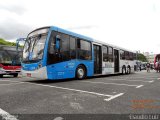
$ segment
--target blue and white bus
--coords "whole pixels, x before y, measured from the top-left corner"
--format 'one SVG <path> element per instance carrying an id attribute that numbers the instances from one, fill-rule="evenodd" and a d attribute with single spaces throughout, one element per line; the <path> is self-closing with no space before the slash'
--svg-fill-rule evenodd
<path id="1" fill-rule="evenodd" d="M 123 74 L 128 74 L 134 71 L 136 53 L 130 51 L 119 47 L 97 41 L 89 37 L 78 34 L 56 27 L 52 26 L 53 27 L 45 27 L 37 29 L 28 34 L 24 47 L 23 51 L 22 70 L 22 75 L 26 77 L 30 77 L 37 78 L 53 80 L 60 79 L 72 78 L 83 79 L 86 77 L 91 76 L 102 75 L 122 73 Z"/>

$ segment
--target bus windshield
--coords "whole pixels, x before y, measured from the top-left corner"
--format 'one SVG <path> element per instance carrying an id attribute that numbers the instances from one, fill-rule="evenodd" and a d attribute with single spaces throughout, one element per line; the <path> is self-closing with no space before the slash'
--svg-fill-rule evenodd
<path id="1" fill-rule="evenodd" d="M 24 46 L 23 53 L 23 60 L 24 64 L 26 62 L 28 63 L 40 61 L 42 59 L 43 55 L 44 48 L 47 35 L 47 33 L 45 33 L 39 34 L 41 33 L 36 34 L 31 33 L 27 38 Z M 35 32 L 37 33 L 37 31 Z"/>
<path id="2" fill-rule="evenodd" d="M 18 65 L 18 67 L 21 63 L 21 58 L 22 54 L 21 56 L 21 50 L 17 51 L 16 52 L 16 47 L 6 46 L 1 46 L 0 49 L 0 63 L 4 65 Z"/>

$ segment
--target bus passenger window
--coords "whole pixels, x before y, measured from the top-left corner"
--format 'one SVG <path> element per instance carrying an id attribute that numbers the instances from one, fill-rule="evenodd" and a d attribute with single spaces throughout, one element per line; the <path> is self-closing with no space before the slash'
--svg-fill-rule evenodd
<path id="1" fill-rule="evenodd" d="M 131 52 L 129 52 L 129 60 L 133 60 L 133 53 Z"/>
<path id="2" fill-rule="evenodd" d="M 76 45 L 75 47 L 76 43 L 75 38 L 71 37 L 70 38 L 70 57 L 71 59 L 75 59 L 76 57 Z"/>
<path id="3" fill-rule="evenodd" d="M 113 62 L 113 48 L 112 47 L 108 47 L 108 52 L 109 58 L 109 62 Z"/>
<path id="4" fill-rule="evenodd" d="M 108 61 L 108 47 L 107 46 L 103 46 L 103 61 L 106 62 Z"/>
<path id="5" fill-rule="evenodd" d="M 60 53 L 61 61 L 64 61 L 69 60 L 69 35 L 68 35 L 61 33 L 61 39 L 60 44 L 61 42 Z"/>
<path id="6" fill-rule="evenodd" d="M 77 46 L 79 49 L 78 48 L 77 54 L 78 52 L 78 58 L 80 59 L 87 60 L 91 60 L 91 43 L 87 41 L 82 40 L 78 40 L 77 42 Z M 78 42 L 79 41 L 81 42 Z M 79 47 L 80 47 L 81 48 L 79 48 Z"/>
<path id="7" fill-rule="evenodd" d="M 120 50 L 120 59 L 125 60 L 125 52 L 122 50 Z"/>
<path id="8" fill-rule="evenodd" d="M 133 53 L 133 60 L 136 60 L 137 58 L 137 57 L 136 53 Z"/>
<path id="9" fill-rule="evenodd" d="M 125 51 L 125 59 L 128 60 L 129 60 L 129 52 L 127 51 Z"/>

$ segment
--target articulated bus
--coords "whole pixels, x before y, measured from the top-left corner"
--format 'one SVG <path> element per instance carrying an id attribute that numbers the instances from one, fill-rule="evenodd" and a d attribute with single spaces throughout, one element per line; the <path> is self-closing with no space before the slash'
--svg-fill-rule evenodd
<path id="1" fill-rule="evenodd" d="M 99 75 L 116 74 L 118 73 L 127 74 L 134 72 L 134 68 L 136 64 L 136 53 L 130 51 L 119 47 L 97 41 L 89 37 L 78 34 L 53 26 L 54 27 L 45 27 L 37 29 L 29 33 L 26 39 L 23 51 L 22 68 L 22 75 L 26 77 L 30 77 L 37 78 L 52 80 L 61 79 L 72 78 L 83 79 L 86 77 Z"/>
<path id="2" fill-rule="evenodd" d="M 16 49 L 16 46 L 12 46 L 0 45 L 0 77 L 3 77 L 3 75 L 14 75 L 12 76 L 17 77 L 21 70 L 21 64 L 22 52 L 22 48 L 20 48 Z"/>

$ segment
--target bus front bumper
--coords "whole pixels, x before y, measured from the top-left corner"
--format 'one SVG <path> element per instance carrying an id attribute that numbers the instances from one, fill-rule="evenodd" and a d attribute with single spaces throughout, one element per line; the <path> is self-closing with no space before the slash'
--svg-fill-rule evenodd
<path id="1" fill-rule="evenodd" d="M 21 73 L 22 73 L 22 77 L 34 78 L 41 79 L 47 79 L 47 72 L 46 67 L 42 67 L 42 68 L 37 69 L 33 71 L 31 71 L 23 70 L 22 68 Z"/>

